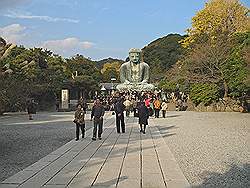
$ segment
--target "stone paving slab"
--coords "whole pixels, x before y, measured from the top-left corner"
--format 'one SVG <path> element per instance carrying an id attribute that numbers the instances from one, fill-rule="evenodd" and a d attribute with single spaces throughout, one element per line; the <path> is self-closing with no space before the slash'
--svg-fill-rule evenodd
<path id="1" fill-rule="evenodd" d="M 150 119 L 150 125 L 147 129 L 147 134 L 142 134 L 139 132 L 138 119 L 133 117 L 126 118 L 126 133 L 122 134 L 116 133 L 114 116 L 108 116 L 105 122 L 105 128 L 102 140 L 91 141 L 92 129 L 88 130 L 86 134 L 86 138 L 77 142 L 73 140 L 17 174 L 0 183 L 0 188 L 11 188 L 15 187 L 28 188 L 44 187 L 49 188 L 60 188 L 64 187 L 77 188 L 93 187 L 97 188 L 106 187 L 133 188 L 140 187 L 151 188 L 178 187 L 190 187 L 187 181 L 175 159 L 161 135 L 155 124 L 158 119 Z"/>

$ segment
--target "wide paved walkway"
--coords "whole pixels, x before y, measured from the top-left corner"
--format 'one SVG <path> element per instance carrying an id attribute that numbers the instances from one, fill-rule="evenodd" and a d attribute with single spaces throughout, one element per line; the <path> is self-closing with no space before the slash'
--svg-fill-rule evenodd
<path id="1" fill-rule="evenodd" d="M 0 188 L 12 188 L 16 187 L 25 188 L 35 188 L 39 187 L 54 188 L 59 188 L 68 187 L 72 188 L 101 187 L 106 188 L 110 187 L 129 188 L 145 187 L 152 188 L 171 187 L 176 188 L 189 187 L 189 184 L 178 165 L 174 157 L 157 128 L 155 119 L 150 119 L 150 124 L 145 135 L 140 133 L 138 127 L 137 118 L 132 117 L 126 118 L 126 133 L 117 135 L 115 127 L 115 118 L 109 114 L 105 118 L 104 131 L 102 140 L 92 141 L 92 129 L 87 130 L 86 138 L 77 142 L 73 140 L 27 168 L 11 177 L 0 183 Z"/>

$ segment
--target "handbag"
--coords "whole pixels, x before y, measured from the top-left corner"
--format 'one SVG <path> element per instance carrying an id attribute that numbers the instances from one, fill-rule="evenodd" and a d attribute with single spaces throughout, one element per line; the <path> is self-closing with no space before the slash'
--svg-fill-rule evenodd
<path id="1" fill-rule="evenodd" d="M 137 107 L 134 112 L 134 117 L 139 117 L 139 113 Z"/>
<path id="2" fill-rule="evenodd" d="M 149 116 L 153 116 L 154 112 L 152 108 L 150 107 L 148 108 L 149 114 Z"/>

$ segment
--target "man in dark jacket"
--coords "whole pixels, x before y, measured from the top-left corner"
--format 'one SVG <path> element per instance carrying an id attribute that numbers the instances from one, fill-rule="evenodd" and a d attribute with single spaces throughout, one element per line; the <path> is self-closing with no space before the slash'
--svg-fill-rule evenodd
<path id="1" fill-rule="evenodd" d="M 120 133 L 120 127 L 121 125 L 122 133 L 125 133 L 125 128 L 124 115 L 125 105 L 123 103 L 123 99 L 121 98 L 119 98 L 115 104 L 114 109 L 114 110 L 116 114 L 116 123 L 117 133 Z"/>
<path id="2" fill-rule="evenodd" d="M 141 131 L 144 135 L 145 134 L 146 126 L 147 124 L 148 126 L 149 111 L 147 107 L 146 107 L 144 102 L 141 102 L 138 108 L 139 119 L 140 129 L 140 133 Z M 144 127 L 142 126 L 143 124 L 144 126 Z"/>
<path id="3" fill-rule="evenodd" d="M 96 140 L 97 130 L 97 126 L 98 128 L 98 136 L 99 140 L 103 139 L 101 137 L 103 130 L 103 117 L 105 113 L 105 110 L 99 99 L 97 99 L 94 106 L 93 107 L 91 114 L 93 115 L 94 121 L 93 137 L 92 140 Z"/>

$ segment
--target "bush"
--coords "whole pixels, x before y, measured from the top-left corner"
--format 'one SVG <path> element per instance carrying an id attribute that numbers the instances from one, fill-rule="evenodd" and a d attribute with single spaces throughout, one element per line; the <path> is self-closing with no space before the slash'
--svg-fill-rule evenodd
<path id="1" fill-rule="evenodd" d="M 206 83 L 196 83 L 191 86 L 190 94 L 190 98 L 195 105 L 199 105 L 197 104 L 203 103 L 204 105 L 208 105 L 215 101 L 217 101 L 219 98 L 219 88 L 216 84 Z"/>

